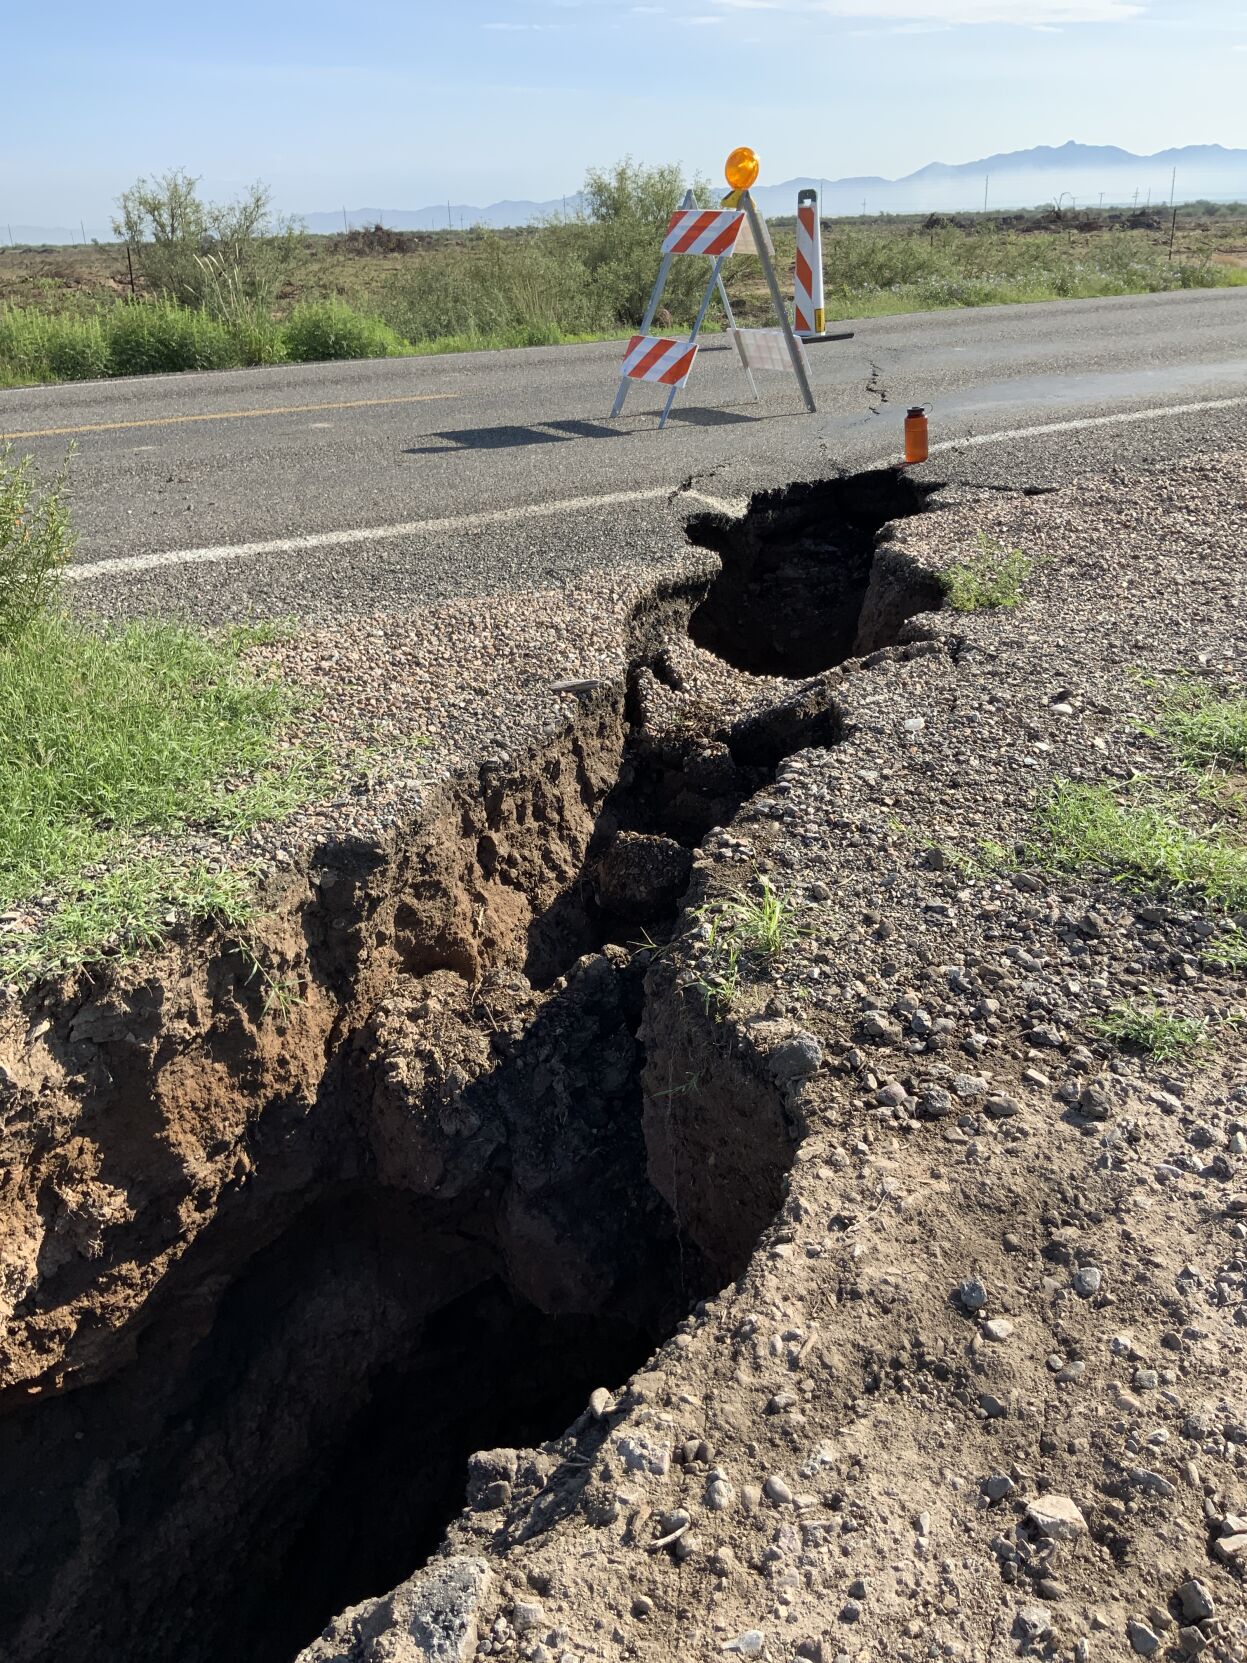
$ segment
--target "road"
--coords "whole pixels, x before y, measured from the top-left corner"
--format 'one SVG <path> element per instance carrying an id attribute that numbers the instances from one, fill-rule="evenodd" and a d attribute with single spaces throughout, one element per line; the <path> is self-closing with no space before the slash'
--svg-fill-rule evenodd
<path id="1" fill-rule="evenodd" d="M 1247 435 L 1247 288 L 944 312 L 848 322 L 855 339 L 810 349 L 819 414 L 806 416 L 787 377 L 761 376 L 762 402 L 752 404 L 733 352 L 711 336 L 665 433 L 657 430 L 658 390 L 635 388 L 620 421 L 608 421 L 622 347 L 612 344 L 169 376 L 0 392 L 0 433 L 54 465 L 74 441 L 73 497 L 80 542 L 72 577 L 81 600 L 100 611 L 173 610 L 209 617 L 292 613 L 317 618 L 403 608 L 415 599 L 552 583 L 616 558 L 663 557 L 673 539 L 669 499 L 683 487 L 728 501 L 794 479 L 897 460 L 905 406 L 922 402 L 931 416 L 932 475 L 1005 484 L 1046 483 L 1107 464 L 1150 465 L 1171 456 L 1241 445 Z"/>

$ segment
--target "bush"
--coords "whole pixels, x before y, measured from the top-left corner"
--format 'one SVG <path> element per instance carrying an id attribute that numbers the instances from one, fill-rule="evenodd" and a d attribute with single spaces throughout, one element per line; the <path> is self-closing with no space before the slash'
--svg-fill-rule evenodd
<path id="1" fill-rule="evenodd" d="M 145 281 L 156 295 L 204 310 L 223 322 L 258 307 L 271 308 L 300 257 L 300 228 L 295 222 L 272 215 L 270 190 L 259 182 L 230 204 L 203 203 L 198 196 L 198 181 L 180 169 L 152 181 L 141 178 L 118 198 L 119 215 L 113 222 L 114 233 L 129 246 Z"/>
<path id="2" fill-rule="evenodd" d="M 229 330 L 214 318 L 170 301 L 120 304 L 104 317 L 110 375 L 133 375 L 231 367 L 238 362 L 238 354 Z"/>
<path id="3" fill-rule="evenodd" d="M 0 652 L 11 647 L 29 631 L 37 617 L 48 608 L 58 589 L 60 572 L 72 552 L 73 541 L 64 494 L 64 471 L 47 487 L 39 490 L 35 478 L 33 457 L 25 456 L 13 463 L 11 446 L 0 447 Z"/>
<path id="4" fill-rule="evenodd" d="M 296 307 L 286 322 L 282 333 L 286 355 L 291 361 L 302 362 L 381 357 L 402 354 L 405 344 L 398 335 L 380 319 L 363 315 L 338 301 L 309 302 Z"/>
<path id="5" fill-rule="evenodd" d="M 51 315 L 32 309 L 0 308 L 0 380 L 38 382 L 57 379 L 88 379 L 108 374 L 107 344 L 98 319 L 71 314 Z"/>

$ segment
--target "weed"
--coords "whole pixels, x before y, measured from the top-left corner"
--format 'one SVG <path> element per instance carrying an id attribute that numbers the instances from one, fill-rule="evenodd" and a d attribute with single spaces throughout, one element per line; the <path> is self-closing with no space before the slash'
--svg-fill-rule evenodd
<path id="1" fill-rule="evenodd" d="M 765 876 L 757 880 L 758 895 L 742 890 L 732 896 L 696 909 L 694 914 L 704 927 L 704 966 L 691 984 L 701 993 L 708 1013 L 714 1010 L 725 1011 L 736 999 L 743 974 L 751 961 L 770 964 L 805 933 L 796 922 L 791 904 L 778 894 Z"/>
<path id="2" fill-rule="evenodd" d="M 952 609 L 963 613 L 1017 607 L 1034 568 L 1033 562 L 1018 548 L 1009 548 L 980 529 L 976 537 L 978 551 L 970 560 L 951 564 L 941 575 L 940 580 Z"/>
<path id="3" fill-rule="evenodd" d="M 1164 704 L 1161 716 L 1162 730 L 1188 764 L 1199 767 L 1247 766 L 1247 696 L 1219 697 L 1203 683 L 1186 682 L 1171 690 Z"/>
<path id="4" fill-rule="evenodd" d="M 1038 811 L 1045 839 L 1027 852 L 1041 864 L 1069 872 L 1106 871 L 1123 879 L 1199 892 L 1214 904 L 1231 911 L 1247 908 L 1247 849 L 1220 836 L 1199 834 L 1180 822 L 1175 811 L 1182 805 L 1164 800 L 1121 805 L 1106 786 L 1059 782 Z"/>
<path id="5" fill-rule="evenodd" d="M 379 319 L 363 316 L 337 300 L 303 304 L 295 308 L 282 330 L 286 356 L 293 362 L 304 362 L 393 356 L 404 352 L 405 344 L 395 332 Z"/>
<path id="6" fill-rule="evenodd" d="M 64 495 L 65 469 L 48 485 L 41 488 L 36 481 L 33 457 L 25 456 L 13 463 L 11 445 L 0 446 L 0 654 L 18 640 L 55 599 L 61 571 L 72 551 L 73 539 Z"/>
<path id="7" fill-rule="evenodd" d="M 1223 969 L 1240 972 L 1247 972 L 1247 935 L 1236 929 L 1229 934 L 1209 941 L 1202 951 L 1202 957 L 1208 962 Z"/>
<path id="8" fill-rule="evenodd" d="M 266 1018 L 276 1012 L 283 1020 L 288 1019 L 294 1008 L 303 1001 L 304 995 L 298 979 L 289 972 L 272 969 L 265 961 L 262 947 L 253 931 L 235 941 L 232 952 L 243 961 L 245 972 L 243 980 L 246 985 L 258 980 L 263 990 L 262 1009 Z"/>
<path id="9" fill-rule="evenodd" d="M 1170 1062 L 1184 1057 L 1204 1046 L 1208 1037 L 1207 1021 L 1175 1016 L 1155 1004 L 1148 1006 L 1126 1002 L 1113 1007 L 1104 1017 L 1091 1022 L 1093 1030 L 1118 1044 L 1146 1052 L 1159 1062 Z"/>

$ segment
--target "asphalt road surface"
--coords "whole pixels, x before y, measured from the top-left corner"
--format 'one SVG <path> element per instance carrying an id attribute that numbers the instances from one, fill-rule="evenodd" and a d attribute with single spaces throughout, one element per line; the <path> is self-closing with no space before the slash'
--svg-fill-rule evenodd
<path id="1" fill-rule="evenodd" d="M 620 343 L 157 377 L 0 392 L 0 434 L 54 466 L 74 441 L 73 498 L 80 543 L 71 575 L 83 603 L 107 612 L 165 610 L 212 618 L 286 614 L 323 618 L 393 609 L 446 595 L 550 585 L 592 566 L 669 554 L 676 525 L 670 507 L 691 495 L 736 502 L 757 488 L 900 459 L 904 410 L 912 402 L 928 407 L 933 451 L 925 475 L 1011 485 L 1050 483 L 1116 463 L 1131 468 L 1247 443 L 1247 288 L 933 313 L 849 322 L 854 339 L 809 348 L 818 414 L 806 415 L 789 376 L 760 374 L 761 402 L 752 403 L 735 355 L 722 337 L 709 337 L 665 433 L 656 428 L 661 390 L 634 386 L 621 419 L 608 420 L 622 349 Z"/>

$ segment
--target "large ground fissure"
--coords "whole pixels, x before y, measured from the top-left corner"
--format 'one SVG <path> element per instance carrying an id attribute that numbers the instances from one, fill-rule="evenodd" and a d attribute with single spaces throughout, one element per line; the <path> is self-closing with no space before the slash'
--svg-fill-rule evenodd
<path id="1" fill-rule="evenodd" d="M 369 856 L 344 857 L 322 869 L 301 925 L 312 981 L 329 1008 L 321 1042 L 329 1059 L 310 1092 L 276 1092 L 233 1122 L 230 1179 L 201 1201 L 208 1213 L 116 1340 L 103 1331 L 91 1370 L 11 1407 L 0 1425 L 0 1502 L 9 1525 L 0 1642 L 17 1663 L 70 1651 L 130 1663 L 198 1663 L 227 1656 L 283 1663 L 340 1608 L 392 1586 L 430 1552 L 462 1498 L 466 1456 L 482 1446 L 534 1446 L 569 1423 L 595 1386 L 625 1379 L 698 1299 L 739 1274 L 777 1202 L 794 1134 L 772 1107 L 748 1117 L 749 1073 L 735 1059 L 702 1059 L 699 1109 L 713 1143 L 715 1113 L 731 1113 L 735 1145 L 688 1219 L 672 1211 L 672 1161 L 653 1084 L 681 1042 L 636 943 L 674 923 L 700 841 L 765 783 L 785 754 L 838 737 L 833 683 L 815 684 L 747 717 L 688 698 L 674 721 L 654 714 L 681 677 L 653 638 L 639 644 L 626 695 L 587 692 L 580 721 L 513 779 L 488 770 L 379 885 Z M 694 617 L 693 638 L 739 666 L 797 677 L 882 644 L 932 597 L 870 562 L 879 523 L 922 506 L 916 489 L 879 474 L 772 496 L 728 531 L 704 521 L 694 534 L 723 548 L 725 570 Z M 151 1079 L 113 1065 L 115 1127 L 151 1114 Z M 206 1045 L 216 1076 L 198 1090 L 199 1115 L 222 1088 L 249 1089 L 219 1028 Z M 814 597 L 799 629 L 790 602 L 794 583 Z M 56 1283 L 18 1303 L 17 1316 L 36 1315 Z M 90 1270 L 107 1277 L 108 1232 Z"/>

